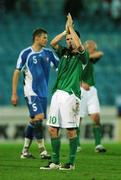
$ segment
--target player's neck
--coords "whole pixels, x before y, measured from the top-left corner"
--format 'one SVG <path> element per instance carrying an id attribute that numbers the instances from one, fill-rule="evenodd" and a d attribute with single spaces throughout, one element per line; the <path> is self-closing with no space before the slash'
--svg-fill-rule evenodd
<path id="1" fill-rule="evenodd" d="M 35 44 L 33 44 L 32 47 L 33 51 L 37 52 L 41 50 L 43 47 L 41 46 L 39 46 Z"/>

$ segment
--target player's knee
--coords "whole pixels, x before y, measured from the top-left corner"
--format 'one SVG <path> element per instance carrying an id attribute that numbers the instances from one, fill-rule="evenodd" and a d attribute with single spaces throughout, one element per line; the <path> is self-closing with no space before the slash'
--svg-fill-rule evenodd
<path id="1" fill-rule="evenodd" d="M 77 134 L 76 129 L 67 129 L 67 135 L 69 139 L 71 139 L 77 137 Z"/>
<path id="2" fill-rule="evenodd" d="M 42 139 L 44 136 L 43 132 L 44 133 L 43 131 L 44 129 L 43 125 L 43 121 L 37 121 L 33 123 L 34 127 L 34 134 L 37 140 L 38 139 Z"/>
<path id="3" fill-rule="evenodd" d="M 43 120 L 44 118 L 44 113 L 39 114 L 35 115 L 34 119 L 37 120 Z"/>
<path id="4" fill-rule="evenodd" d="M 52 139 L 53 138 L 57 138 L 58 136 L 58 129 L 54 127 L 49 127 L 49 133 Z"/>
<path id="5" fill-rule="evenodd" d="M 30 124 L 26 126 L 25 131 L 24 133 L 26 138 L 33 139 L 34 133 L 34 129 L 32 124 Z"/>
<path id="6" fill-rule="evenodd" d="M 92 114 L 91 117 L 91 118 L 95 124 L 99 125 L 100 123 L 100 117 L 99 113 L 94 113 L 96 114 Z"/>

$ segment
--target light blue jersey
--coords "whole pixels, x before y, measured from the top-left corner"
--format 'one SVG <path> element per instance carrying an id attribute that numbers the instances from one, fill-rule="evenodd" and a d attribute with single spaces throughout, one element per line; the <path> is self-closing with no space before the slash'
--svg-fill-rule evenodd
<path id="1" fill-rule="evenodd" d="M 17 61 L 16 69 L 20 70 L 24 72 L 24 91 L 25 97 L 32 96 L 47 97 L 48 93 L 48 85 L 50 69 L 50 66 L 54 66 L 56 69 L 58 65 L 58 58 L 50 49 L 46 48 L 41 49 L 39 52 L 37 52 L 33 51 L 32 47 L 28 47 L 21 52 Z"/>

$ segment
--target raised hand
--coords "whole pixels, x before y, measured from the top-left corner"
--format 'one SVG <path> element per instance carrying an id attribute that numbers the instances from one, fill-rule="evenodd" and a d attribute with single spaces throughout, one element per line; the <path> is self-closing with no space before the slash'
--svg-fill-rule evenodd
<path id="1" fill-rule="evenodd" d="M 70 13 L 68 13 L 67 18 L 67 26 L 73 26 L 73 22 L 72 17 Z"/>
<path id="2" fill-rule="evenodd" d="M 67 20 L 68 21 L 67 19 L 65 27 L 66 33 L 67 34 L 69 34 L 69 29 L 68 24 Z"/>

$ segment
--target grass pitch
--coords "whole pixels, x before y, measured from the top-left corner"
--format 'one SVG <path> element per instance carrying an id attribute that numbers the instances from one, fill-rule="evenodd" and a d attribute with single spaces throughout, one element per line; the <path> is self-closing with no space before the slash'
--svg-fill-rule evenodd
<path id="1" fill-rule="evenodd" d="M 37 158 L 33 160 L 29 159 L 20 159 L 20 155 L 22 147 L 22 144 L 18 144 L 11 143 L 9 144 L 0 144 L 0 179 L 3 180 L 67 180 L 121 180 L 121 144 L 112 143 L 108 144 L 105 144 L 106 149 L 107 147 L 107 152 L 103 154 L 98 154 L 94 152 L 94 145 L 93 143 L 89 144 L 82 144 L 82 151 L 78 153 L 77 152 L 76 164 L 76 168 L 74 171 L 70 171 L 48 170 L 40 170 L 39 167 L 45 165 L 47 165 L 48 161 L 49 160 L 41 160 L 39 157 L 38 149 L 35 143 L 34 142 L 31 148 L 31 150 L 32 154 L 36 156 Z M 61 159 L 62 163 L 66 162 L 68 158 L 68 144 L 63 144 L 62 142 L 61 153 Z M 51 152 L 51 148 L 49 144 L 47 146 L 48 151 Z"/>

